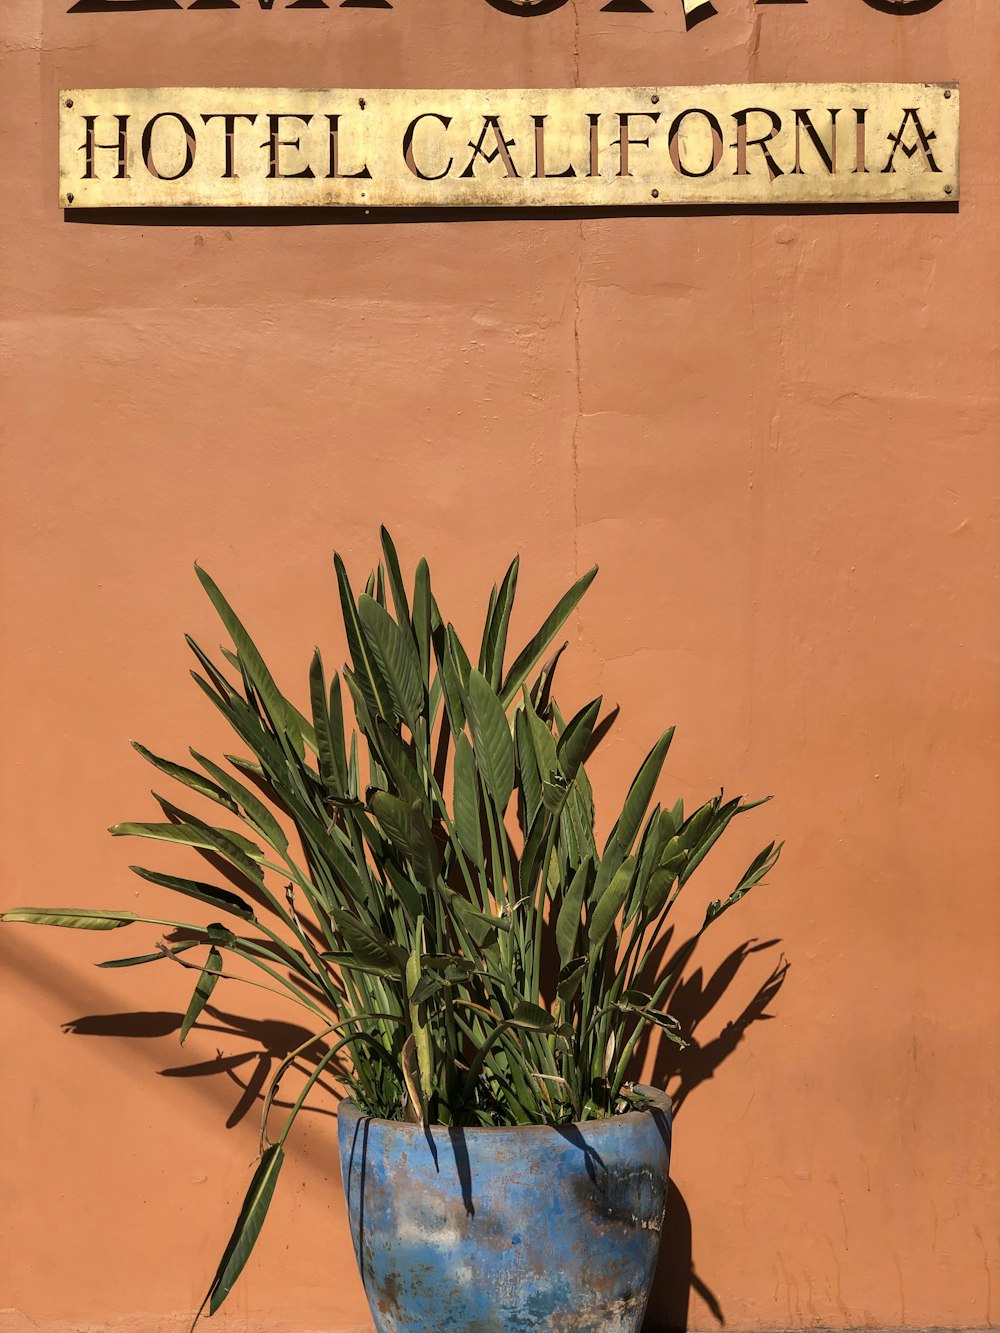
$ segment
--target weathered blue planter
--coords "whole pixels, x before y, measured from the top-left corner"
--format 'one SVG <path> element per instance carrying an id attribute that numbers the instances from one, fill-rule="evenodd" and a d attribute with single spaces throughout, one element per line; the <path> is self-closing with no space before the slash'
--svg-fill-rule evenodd
<path id="1" fill-rule="evenodd" d="M 639 1333 L 657 1261 L 668 1181 L 671 1128 L 670 1099 L 646 1088 L 652 1109 L 560 1128 L 537 1126 L 496 1129 L 430 1127 L 368 1118 L 351 1101 L 342 1102 L 338 1118 L 341 1163 L 355 1252 L 378 1333 Z"/>

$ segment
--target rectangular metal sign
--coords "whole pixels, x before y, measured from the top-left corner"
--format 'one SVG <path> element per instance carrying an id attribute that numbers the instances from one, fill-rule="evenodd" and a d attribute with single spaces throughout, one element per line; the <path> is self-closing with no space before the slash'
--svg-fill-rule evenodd
<path id="1" fill-rule="evenodd" d="M 956 84 L 816 84 L 788 83 L 684 87 L 461 90 L 231 88 L 73 89 L 60 94 L 60 199 L 64 208 L 175 206 L 497 207 L 776 206 L 955 202 L 959 196 L 959 92 Z"/>

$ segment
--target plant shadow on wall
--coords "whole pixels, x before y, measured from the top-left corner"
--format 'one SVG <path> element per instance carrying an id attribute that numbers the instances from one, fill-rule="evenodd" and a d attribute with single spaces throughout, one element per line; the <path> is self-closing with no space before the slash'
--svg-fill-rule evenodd
<path id="1" fill-rule="evenodd" d="M 695 959 L 691 939 L 671 954 L 672 935 L 667 934 L 655 960 L 657 969 L 677 975 L 664 1004 L 676 1017 L 689 1044 L 683 1050 L 664 1040 L 653 1054 L 644 1045 L 636 1052 L 635 1069 L 645 1066 L 652 1055 L 651 1083 L 670 1092 L 676 1118 L 694 1091 L 712 1078 L 756 1023 L 775 1017 L 768 1011 L 785 981 L 789 965 L 782 954 L 746 1005 L 711 1038 L 700 1035 L 712 1015 L 725 1008 L 727 994 L 757 956 L 774 958 L 780 940 L 747 941 L 732 951 L 706 976 L 701 966 L 689 969 Z M 232 1129 L 249 1117 L 259 1115 L 271 1077 L 293 1052 L 299 1051 L 292 1067 L 299 1078 L 307 1073 L 330 1048 L 309 1029 L 289 1021 L 251 1019 L 208 1004 L 197 1024 L 199 1031 L 249 1048 L 226 1054 L 219 1048 L 214 1058 L 156 1070 L 163 1078 L 197 1080 L 213 1102 L 229 1106 L 225 1127 Z M 719 1327 L 725 1327 L 724 1294 L 711 1286 L 711 1274 L 697 1272 L 692 1257 L 692 1221 L 684 1195 L 671 1179 L 663 1231 L 663 1241 L 643 1333 L 681 1333 L 688 1328 L 692 1292 L 699 1297 Z M 181 1012 L 152 1011 L 84 1015 L 62 1025 L 67 1034 L 125 1040 L 161 1038 L 179 1033 L 185 1017 Z M 327 1104 L 308 1107 L 306 1114 L 333 1119 L 340 1090 L 336 1060 L 321 1085 L 330 1098 Z M 272 1103 L 276 1109 L 290 1110 L 293 1101 L 277 1096 Z M 340 1167 L 333 1163 L 324 1165 L 336 1176 Z M 159 1063 L 150 1050 L 151 1063 Z"/>
<path id="2" fill-rule="evenodd" d="M 240 1216 L 201 1308 L 216 1312 L 240 1275 L 264 1221 L 295 1119 L 316 1089 L 348 1088 L 352 1101 L 339 1119 L 351 1224 L 375 1323 L 382 1330 L 368 1250 L 357 1241 L 370 1179 L 343 1152 L 359 1116 L 410 1146 L 404 1156 L 431 1173 L 407 1199 L 418 1211 L 446 1188 L 435 1141 L 486 1155 L 474 1205 L 456 1148 L 453 1157 L 463 1194 L 447 1233 L 470 1250 L 449 1306 L 450 1328 L 471 1327 L 474 1302 L 489 1298 L 491 1327 L 520 1329 L 529 1297 L 539 1327 L 615 1324 L 636 1333 L 653 1279 L 668 1180 L 670 1108 L 655 1089 L 631 1081 L 646 1068 L 674 1092 L 678 1108 L 714 1072 L 777 994 L 786 972 L 780 961 L 745 1010 L 712 1040 L 701 1041 L 700 1029 L 749 958 L 778 944 L 746 942 L 709 974 L 687 971 L 704 932 L 766 877 L 782 850 L 774 840 L 755 856 L 728 895 L 710 902 L 685 892 L 700 927 L 681 931 L 673 904 L 731 822 L 765 802 L 716 795 L 694 809 L 655 801 L 674 727 L 660 734 L 633 778 L 603 848 L 596 841 L 594 793 L 584 764 L 613 722 L 598 697 L 564 718 L 553 690 L 562 648 L 545 657 L 598 571 L 579 577 L 517 655 L 506 651 L 520 563 L 515 559 L 489 595 L 481 644 L 472 659 L 438 605 L 424 560 L 408 590 L 389 533 L 381 530 L 383 557 L 356 598 L 341 557 L 334 557 L 350 663 L 342 670 L 354 716 L 345 714 L 340 672 L 328 678 L 318 649 L 309 668 L 308 716 L 281 692 L 247 631 L 210 576 L 197 572 L 233 643 L 216 663 L 191 639 L 196 682 L 237 733 L 240 750 L 219 763 L 190 748 L 195 767 L 134 747 L 162 775 L 222 812 L 220 826 L 155 793 L 164 820 L 115 824 L 112 834 L 184 847 L 202 858 L 203 880 L 133 865 L 136 875 L 170 894 L 156 915 L 85 907 L 23 907 L 4 912 L 2 920 L 89 931 L 153 925 L 152 949 L 101 963 L 111 970 L 169 964 L 192 988 L 184 1015 L 138 1013 L 78 1018 L 69 1030 L 105 1037 L 187 1035 L 196 1023 L 254 1047 L 162 1073 L 175 1077 L 227 1077 L 239 1090 L 228 1122 L 235 1125 L 261 1101 L 259 1159 Z M 692 1282 L 722 1323 L 720 1300 L 692 1269 L 686 1209 L 674 1193 L 663 1269 L 650 1316 L 654 1328 L 683 1327 Z M 238 980 L 307 1012 L 302 1025 L 219 1006 L 215 988 Z M 520 1178 L 521 1155 L 502 1149 L 509 1131 L 543 1149 L 514 1227 L 505 1200 Z M 536 1259 L 553 1234 L 558 1238 L 543 1271 L 562 1275 L 539 1290 L 518 1246 Z M 418 1315 L 419 1293 L 402 1322 L 424 1333 L 441 1333 L 441 1309 Z M 503 1191 L 493 1206 L 488 1183 L 495 1151 Z M 572 1274 L 563 1265 L 589 1245 L 594 1254 Z M 557 1191 L 541 1213 L 535 1200 L 540 1186 Z"/>

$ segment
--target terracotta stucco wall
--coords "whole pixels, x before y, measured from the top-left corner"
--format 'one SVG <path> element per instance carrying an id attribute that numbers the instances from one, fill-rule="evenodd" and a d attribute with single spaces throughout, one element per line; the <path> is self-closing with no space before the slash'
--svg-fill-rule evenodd
<path id="1" fill-rule="evenodd" d="M 288 688 L 301 687 L 314 642 L 339 659 L 330 553 L 335 545 L 363 572 L 384 519 L 410 562 L 426 553 L 457 620 L 473 628 L 488 584 L 515 550 L 523 553 L 522 633 L 577 571 L 597 560 L 603 572 L 573 624 L 562 697 L 579 702 L 599 689 L 623 711 L 593 765 L 599 799 L 616 800 L 660 724 L 679 723 L 667 786 L 695 798 L 726 787 L 779 798 L 729 836 L 699 892 L 715 894 L 773 833 L 788 838 L 780 869 L 705 941 L 703 980 L 747 938 L 783 943 L 749 955 L 696 1032 L 707 1051 L 689 1071 L 676 1137 L 673 1253 L 655 1302 L 661 1322 L 680 1318 L 689 1300 L 676 1281 L 691 1244 L 694 1327 L 981 1326 L 996 1320 L 998 978 L 998 451 L 1000 6 L 993 0 L 950 0 L 901 18 L 856 0 L 781 5 L 717 0 L 718 15 L 685 32 L 676 0 L 651 0 L 655 14 L 606 14 L 588 0 L 527 20 L 474 0 L 409 0 L 390 10 L 217 11 L 67 16 L 63 0 L 8 0 L 4 6 L 3 409 L 3 902 L 163 905 L 126 871 L 137 852 L 103 833 L 114 820 L 155 814 L 130 736 L 171 754 L 224 747 L 225 736 L 188 679 L 182 629 L 214 644 L 214 619 L 190 571 L 197 557 L 232 595 Z M 56 206 L 56 92 L 61 86 L 195 84 L 450 86 L 681 83 L 783 79 L 962 80 L 963 194 L 960 211 L 475 219 L 309 218 L 66 221 Z M 4 928 L 1 1329 L 173 1331 L 198 1301 L 229 1228 L 255 1153 L 256 1110 L 225 1130 L 256 1063 L 227 1060 L 215 1076 L 169 1077 L 258 1047 L 226 1028 L 260 1010 L 220 988 L 217 1018 L 177 1049 L 175 1025 L 190 983 L 177 969 L 100 973 L 89 965 L 143 941 Z M 236 1330 L 346 1330 L 368 1326 L 346 1232 L 330 1115 L 308 1116 L 254 1260 L 219 1325 Z M 732 1030 L 784 950 L 791 967 L 765 1021 Z"/>

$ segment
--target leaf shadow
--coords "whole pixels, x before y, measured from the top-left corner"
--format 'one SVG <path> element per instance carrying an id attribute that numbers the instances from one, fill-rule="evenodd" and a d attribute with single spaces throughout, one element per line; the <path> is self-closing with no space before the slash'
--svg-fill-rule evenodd
<path id="1" fill-rule="evenodd" d="M 683 1049 L 663 1038 L 654 1050 L 649 1036 L 636 1048 L 633 1070 L 653 1069 L 643 1080 L 670 1090 L 676 1118 L 697 1089 L 715 1077 L 755 1024 L 775 1017 L 771 1011 L 790 969 L 777 940 L 745 940 L 712 968 L 689 968 L 697 945 L 697 936 L 675 945 L 673 930 L 667 930 L 650 959 L 650 974 L 674 976 L 662 1004 L 678 1019 L 688 1045 Z M 262 1103 L 268 1082 L 283 1060 L 302 1047 L 287 1076 L 302 1081 L 329 1046 L 322 1038 L 309 1042 L 311 1030 L 293 1021 L 253 1019 L 208 1004 L 196 1026 L 199 1032 L 250 1043 L 249 1048 L 157 1069 L 161 1077 L 190 1079 L 214 1101 L 228 1103 L 227 1128 L 238 1126 Z M 727 1327 L 721 1298 L 693 1264 L 690 1209 L 675 1181 L 670 1182 L 663 1232 L 664 1240 L 643 1327 L 644 1333 L 681 1333 L 689 1327 L 691 1293 L 698 1294 L 718 1328 Z M 162 1039 L 180 1031 L 181 1013 L 150 1011 L 84 1015 L 62 1025 L 67 1034 L 117 1039 Z M 735 984 L 755 960 L 770 953 L 769 970 L 748 1002 L 712 1036 L 701 1035 L 710 1017 L 718 1013 Z M 338 1059 L 319 1084 L 336 1102 L 342 1095 L 336 1081 L 345 1071 Z M 303 1109 L 312 1116 L 335 1117 L 337 1109 L 313 1103 Z M 279 1093 L 272 1104 L 276 1111 L 291 1109 L 292 1101 Z"/>
<path id="2" fill-rule="evenodd" d="M 250 1049 L 226 1054 L 219 1048 L 213 1057 L 156 1070 L 161 1077 L 189 1079 L 224 1079 L 239 1092 L 225 1122 L 228 1129 L 240 1124 L 263 1099 L 271 1077 L 286 1058 L 298 1049 L 299 1054 L 289 1067 L 288 1074 L 308 1075 L 329 1047 L 321 1037 L 310 1043 L 311 1030 L 295 1023 L 276 1020 L 251 1019 L 207 1005 L 196 1026 L 198 1031 L 215 1033 L 222 1037 L 242 1039 L 254 1043 Z M 182 1014 L 162 1011 L 137 1011 L 80 1016 L 61 1025 L 65 1034 L 120 1039 L 142 1039 L 161 1038 L 180 1032 Z M 346 1070 L 336 1057 L 329 1066 L 332 1077 L 318 1079 L 316 1084 L 337 1101 L 341 1094 L 336 1078 Z M 335 1118 L 336 1110 L 313 1104 L 304 1106 L 302 1113 Z M 276 1094 L 271 1105 L 278 1110 L 290 1110 L 294 1101 Z M 216 1097 L 224 1084 L 216 1082 L 211 1090 Z"/>
<path id="3" fill-rule="evenodd" d="M 775 1017 L 768 1011 L 783 987 L 790 965 L 782 953 L 773 961 L 773 951 L 780 948 L 780 940 L 748 940 L 735 948 L 708 974 L 702 967 L 686 973 L 697 944 L 697 936 L 686 940 L 666 959 L 672 944 L 672 932 L 668 931 L 658 946 L 650 972 L 677 977 L 663 998 L 663 1006 L 677 1019 L 687 1044 L 683 1049 L 663 1036 L 653 1054 L 652 1074 L 644 1080 L 670 1091 L 675 1119 L 697 1088 L 714 1078 L 722 1063 L 731 1056 L 754 1024 Z M 643 1327 L 644 1333 L 683 1333 L 689 1326 L 690 1298 L 693 1291 L 701 1298 L 719 1328 L 727 1326 L 720 1297 L 695 1269 L 692 1254 L 692 1224 L 689 1208 L 674 1180 L 670 1182 L 660 1257 Z M 727 1021 L 716 1036 L 702 1039 L 699 1030 L 722 1002 L 751 958 L 771 953 L 771 970 L 739 1013 Z M 650 1054 L 651 1040 L 648 1036 L 636 1051 L 635 1069 L 643 1068 Z"/>

